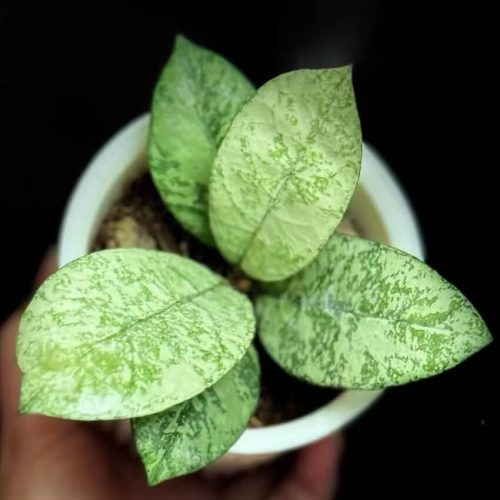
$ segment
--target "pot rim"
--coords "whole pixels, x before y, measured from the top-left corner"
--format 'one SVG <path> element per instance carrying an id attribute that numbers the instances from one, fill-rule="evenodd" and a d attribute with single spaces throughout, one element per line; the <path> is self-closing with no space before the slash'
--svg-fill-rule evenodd
<path id="1" fill-rule="evenodd" d="M 86 167 L 71 195 L 65 211 L 59 236 L 58 257 L 60 266 L 87 253 L 101 219 L 126 182 L 145 160 L 145 149 L 149 124 L 149 112 L 140 116 L 122 128 L 105 143 Z M 383 390 L 373 391 L 346 390 L 329 403 L 306 415 L 285 423 L 246 430 L 228 452 L 236 454 L 258 454 L 279 453 L 301 447 L 339 430 L 357 417 L 381 396 Z M 424 246 L 418 222 L 404 191 L 386 164 L 371 146 L 364 143 L 360 183 L 377 210 L 384 224 L 390 244 L 424 260 Z"/>

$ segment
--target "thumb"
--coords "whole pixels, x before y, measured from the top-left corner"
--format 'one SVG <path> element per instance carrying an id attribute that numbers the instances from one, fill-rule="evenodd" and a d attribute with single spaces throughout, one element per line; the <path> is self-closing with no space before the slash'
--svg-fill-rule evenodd
<path id="1" fill-rule="evenodd" d="M 45 498 L 58 499 L 75 498 L 84 498 L 109 499 L 122 497 L 114 495 L 114 487 L 110 480 L 111 476 L 105 445 L 93 437 L 87 428 L 75 422 L 37 415 L 19 414 L 18 403 L 21 374 L 15 360 L 15 346 L 21 311 L 17 310 L 0 328 L 0 404 L 1 442 L 0 497 L 12 499 Z M 43 259 L 33 285 L 38 286 L 56 267 L 55 253 L 51 252 Z"/>
<path id="2" fill-rule="evenodd" d="M 33 282 L 33 286 L 35 289 L 39 287 L 45 279 L 49 277 L 53 273 L 57 270 L 57 255 L 55 249 L 51 247 L 46 253 L 42 260 L 36 273 Z"/>
<path id="3" fill-rule="evenodd" d="M 8 434 L 7 429 L 12 427 L 19 417 L 18 410 L 19 390 L 20 386 L 21 374 L 16 362 L 15 350 L 18 327 L 22 311 L 17 309 L 0 328 L 0 401 L 2 436 Z M 36 274 L 34 282 L 34 288 L 38 287 L 56 268 L 56 257 L 55 252 L 50 250 L 43 259 Z"/>

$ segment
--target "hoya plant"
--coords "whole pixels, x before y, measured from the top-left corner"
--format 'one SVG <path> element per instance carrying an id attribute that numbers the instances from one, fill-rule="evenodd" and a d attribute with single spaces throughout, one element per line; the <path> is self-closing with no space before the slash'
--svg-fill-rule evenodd
<path id="1" fill-rule="evenodd" d="M 22 372 L 21 411 L 79 420 L 131 419 L 135 443 L 151 484 L 199 469 L 226 452 L 245 429 L 257 403 L 259 392 L 259 360 L 252 342 L 257 332 L 266 351 L 286 372 L 314 384 L 338 388 L 379 389 L 435 375 L 456 365 L 491 341 L 489 331 L 473 306 L 462 294 L 425 263 L 397 249 L 362 238 L 335 233 L 357 185 L 361 162 L 361 133 L 349 67 L 293 71 L 276 77 L 257 89 L 223 57 L 179 37 L 154 91 L 148 149 L 150 172 L 167 209 L 185 229 L 207 245 L 216 247 L 235 270 L 252 281 L 249 295 L 239 291 L 225 278 L 198 262 L 169 252 L 129 248 L 94 252 L 67 264 L 43 283 L 22 316 L 17 347 L 18 362 Z"/>

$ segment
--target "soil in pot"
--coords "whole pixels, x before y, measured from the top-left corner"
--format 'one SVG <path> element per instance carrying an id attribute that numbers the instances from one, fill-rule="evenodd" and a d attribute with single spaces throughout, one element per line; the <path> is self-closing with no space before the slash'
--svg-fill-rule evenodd
<path id="1" fill-rule="evenodd" d="M 229 265 L 216 250 L 206 246 L 184 231 L 165 207 L 158 194 L 148 173 L 142 173 L 126 185 L 122 195 L 108 210 L 103 219 L 94 241 L 93 250 L 123 247 L 137 247 L 175 252 L 203 263 L 224 276 L 238 289 L 252 297 L 252 282 Z M 340 391 L 311 385 L 287 374 L 268 356 L 257 341 L 256 346 L 259 351 L 262 371 L 260 400 L 254 415 L 250 422 L 250 426 L 259 427 L 285 422 L 307 414 L 322 406 L 336 397 Z M 341 232 L 370 236 L 355 221 L 349 211 L 339 228 Z M 356 205 L 362 206 L 367 200 L 361 199 Z M 357 193 L 355 197 L 367 197 L 362 193 Z"/>

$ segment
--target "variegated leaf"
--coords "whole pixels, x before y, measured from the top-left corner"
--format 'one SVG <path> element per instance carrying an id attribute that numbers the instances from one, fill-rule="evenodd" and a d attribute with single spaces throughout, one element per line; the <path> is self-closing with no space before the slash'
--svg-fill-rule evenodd
<path id="1" fill-rule="evenodd" d="M 207 196 L 209 173 L 218 147 L 236 113 L 245 101 L 255 93 L 253 86 L 235 67 L 222 57 L 179 36 L 176 40 L 173 52 L 159 79 L 154 93 L 148 150 L 150 168 L 156 186 L 165 203 L 183 227 L 208 244 L 213 243 L 208 220 Z"/>
<path id="2" fill-rule="evenodd" d="M 287 282 L 284 291 L 258 297 L 259 332 L 265 348 L 276 361 L 288 372 L 316 384 L 347 388 L 372 389 L 400 384 L 437 374 L 454 366 L 489 343 L 491 338 L 486 325 L 469 301 L 454 287 L 423 262 L 399 250 L 355 237 L 334 235 L 315 261 Z"/>
<path id="3" fill-rule="evenodd" d="M 342 219 L 358 180 L 361 156 L 361 134 L 352 85 L 350 66 L 335 69 L 317 70 L 300 70 L 281 75 L 265 84 L 249 102 L 245 104 L 234 120 L 217 153 L 210 180 L 209 205 L 210 224 L 218 247 L 230 262 L 239 264 L 249 275 L 264 281 L 280 280 L 290 276 L 312 261 Z"/>
<path id="4" fill-rule="evenodd" d="M 22 372 L 21 410 L 27 412 L 84 420 L 128 418 L 156 413 L 191 398 L 216 382 L 242 358 L 252 340 L 255 322 L 250 300 L 227 285 L 221 278 L 207 268 L 185 258 L 164 252 L 136 249 L 116 249 L 93 253 L 72 262 L 47 279 L 37 292 L 22 317 L 17 348 L 18 362 Z"/>
<path id="5" fill-rule="evenodd" d="M 259 365 L 256 351 L 252 346 L 243 359 L 214 385 L 195 397 L 158 414 L 134 419 L 132 425 L 136 445 L 145 467 L 149 483 L 153 485 L 170 478 L 196 471 L 214 460 L 226 452 L 242 433 L 245 429 L 258 401 L 259 391 Z"/>

